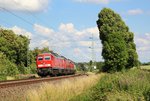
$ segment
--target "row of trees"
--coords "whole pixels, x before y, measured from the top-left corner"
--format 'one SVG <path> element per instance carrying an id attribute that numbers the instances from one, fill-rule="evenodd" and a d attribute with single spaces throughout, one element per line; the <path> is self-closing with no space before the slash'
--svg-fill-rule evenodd
<path id="1" fill-rule="evenodd" d="M 27 37 L 20 35 L 16 35 L 13 31 L 5 29 L 0 28 L 0 79 L 5 79 L 7 75 L 8 76 L 13 76 L 20 73 L 26 73 L 30 72 L 30 69 L 29 68 L 25 68 L 23 67 L 27 66 L 27 56 L 29 55 L 27 51 L 29 50 L 28 45 L 29 47 L 29 39 Z"/>
<path id="2" fill-rule="evenodd" d="M 7 76 L 13 76 L 20 73 L 20 74 L 35 73 L 36 73 L 36 62 L 35 64 L 36 56 L 39 54 L 45 52 L 50 52 L 48 47 L 46 47 L 42 49 L 36 48 L 33 50 L 29 50 L 29 46 L 30 42 L 29 38 L 25 37 L 27 36 L 19 35 L 15 34 L 12 30 L 9 30 L 0 28 L 0 79 L 3 79 Z"/>
<path id="3" fill-rule="evenodd" d="M 119 14 L 116 13 L 112 10 L 108 8 L 105 8 L 101 10 L 102 11 L 98 14 L 99 20 L 98 18 L 97 23 L 99 31 L 99 36 L 101 40 L 102 46 L 103 44 L 102 55 L 105 61 L 104 62 L 104 66 L 103 70 L 106 71 L 112 72 L 116 71 L 120 71 L 126 68 L 126 69 L 131 68 L 134 66 L 138 66 L 139 65 L 137 52 L 136 51 L 136 47 L 134 43 L 134 34 L 131 32 L 130 32 L 128 27 L 122 20 Z"/>
<path id="4" fill-rule="evenodd" d="M 6 55 L 6 56 L 11 62 L 17 64 L 15 65 L 20 65 L 22 64 L 26 66 L 27 66 L 26 57 L 27 59 L 27 54 L 29 43 L 29 39 L 27 37 L 20 35 L 16 35 L 13 31 L 9 30 L 0 29 L 0 52 L 1 52 Z"/>

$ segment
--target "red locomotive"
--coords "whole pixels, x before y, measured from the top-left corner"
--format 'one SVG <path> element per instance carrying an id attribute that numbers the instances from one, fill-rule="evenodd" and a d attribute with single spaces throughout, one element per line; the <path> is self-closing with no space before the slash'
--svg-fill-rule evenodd
<path id="1" fill-rule="evenodd" d="M 44 54 L 40 54 L 38 55 L 36 60 L 37 70 L 38 75 L 43 77 L 44 76 L 51 75 L 49 76 L 61 75 L 70 74 L 74 74 L 75 72 L 75 66 L 74 62 L 62 56 L 57 55 L 59 54 L 53 53 L 42 53 Z"/>

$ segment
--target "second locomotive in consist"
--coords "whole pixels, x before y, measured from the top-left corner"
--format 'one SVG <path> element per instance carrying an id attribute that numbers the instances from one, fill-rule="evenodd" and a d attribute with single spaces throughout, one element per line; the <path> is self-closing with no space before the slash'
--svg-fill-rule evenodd
<path id="1" fill-rule="evenodd" d="M 55 53 L 42 53 L 44 54 L 39 54 L 36 59 L 37 71 L 38 75 L 43 77 L 44 76 L 51 75 L 49 76 L 61 75 L 70 74 L 74 74 L 75 72 L 75 66 L 74 62 L 69 59 L 66 58 Z"/>

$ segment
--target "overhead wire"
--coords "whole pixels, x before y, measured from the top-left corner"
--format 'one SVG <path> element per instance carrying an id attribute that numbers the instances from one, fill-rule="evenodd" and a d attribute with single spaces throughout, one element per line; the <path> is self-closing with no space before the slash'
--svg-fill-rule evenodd
<path id="1" fill-rule="evenodd" d="M 20 16 L 7 9 L 3 7 L 0 7 L 1 9 L 16 17 L 23 21 L 24 22 L 32 26 L 34 25 L 34 24 Z M 31 14 L 31 13 L 30 12 L 30 14 Z M 33 16 L 33 15 L 32 14 L 32 16 Z M 34 15 L 34 17 L 35 17 L 35 16 Z M 36 16 L 36 18 L 37 18 L 37 17 Z"/>
<path id="2" fill-rule="evenodd" d="M 33 24 L 25 19 L 17 15 L 9 10 L 2 7 L 0 7 L 0 8 L 9 13 L 13 15 L 23 21 L 32 26 Z"/>
<path id="3" fill-rule="evenodd" d="M 29 14 L 35 18 L 39 21 L 39 20 L 44 23 L 49 24 L 47 22 L 39 18 L 35 15 L 28 10 L 30 9 L 24 8 L 26 10 L 27 14 Z M 16 1 L 13 2 L 17 5 L 18 5 L 20 4 Z"/>
<path id="4" fill-rule="evenodd" d="M 13 15 L 23 21 L 27 23 L 32 26 L 34 25 L 34 24 L 25 19 L 24 18 L 17 15 L 9 10 L 2 7 L 0 7 L 0 8 Z M 57 37 L 56 39 L 57 39 L 62 42 L 64 43 L 65 42 L 80 42 L 75 40 L 76 41 L 66 41 L 61 39 Z M 51 38 L 50 40 L 52 40 Z M 31 13 L 30 12 L 30 14 L 31 14 Z M 33 14 L 32 15 L 33 17 Z M 34 15 L 34 17 L 35 17 L 35 16 Z M 36 18 L 37 18 L 37 17 L 36 16 Z M 53 38 L 54 38 L 54 37 L 53 36 Z"/>
<path id="5" fill-rule="evenodd" d="M 20 16 L 7 9 L 2 7 L 0 7 L 3 10 L 9 13 L 14 16 L 25 22 L 26 23 L 30 25 L 33 26 L 34 24 L 33 23 L 27 20 Z M 81 42 L 81 41 L 77 41 L 77 40 L 75 40 L 73 41 L 71 40 L 71 41 L 66 41 L 61 39 L 57 37 L 57 39 L 56 36 L 51 39 L 48 40 L 53 40 L 53 38 L 56 38 L 59 42 L 57 44 L 60 42 L 61 42 L 61 44 L 66 43 L 66 42 Z M 28 13 L 34 17 L 39 20 L 38 17 L 30 13 L 29 11 Z M 43 43 L 42 44 L 45 44 L 46 42 Z M 55 46 L 54 44 L 53 46 Z M 56 44 L 56 43 L 55 44 Z M 57 45 L 58 46 L 58 45 Z"/>

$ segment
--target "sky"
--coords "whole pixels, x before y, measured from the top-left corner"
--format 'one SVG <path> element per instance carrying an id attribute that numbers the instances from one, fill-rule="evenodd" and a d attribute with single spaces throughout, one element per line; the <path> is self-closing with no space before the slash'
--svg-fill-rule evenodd
<path id="1" fill-rule="evenodd" d="M 141 62 L 150 62 L 150 8 L 149 3 L 150 5 L 150 0 L 0 0 L 0 27 L 13 30 L 16 34 L 20 35 L 21 34 L 27 36 L 31 39 L 30 46 L 31 50 L 38 46 L 40 48 L 45 47 L 49 47 L 49 49 L 70 59 L 76 62 L 88 62 L 93 59 L 96 61 L 103 61 L 103 57 L 101 56 L 102 48 L 101 42 L 99 38 L 99 32 L 97 27 L 96 22 L 98 18 L 98 13 L 105 7 L 110 8 L 120 15 L 127 26 L 129 26 L 130 31 L 134 33 L 135 37 L 134 36 L 134 41 L 136 45 L 138 55 Z M 92 41 L 94 45 L 92 49 Z"/>

